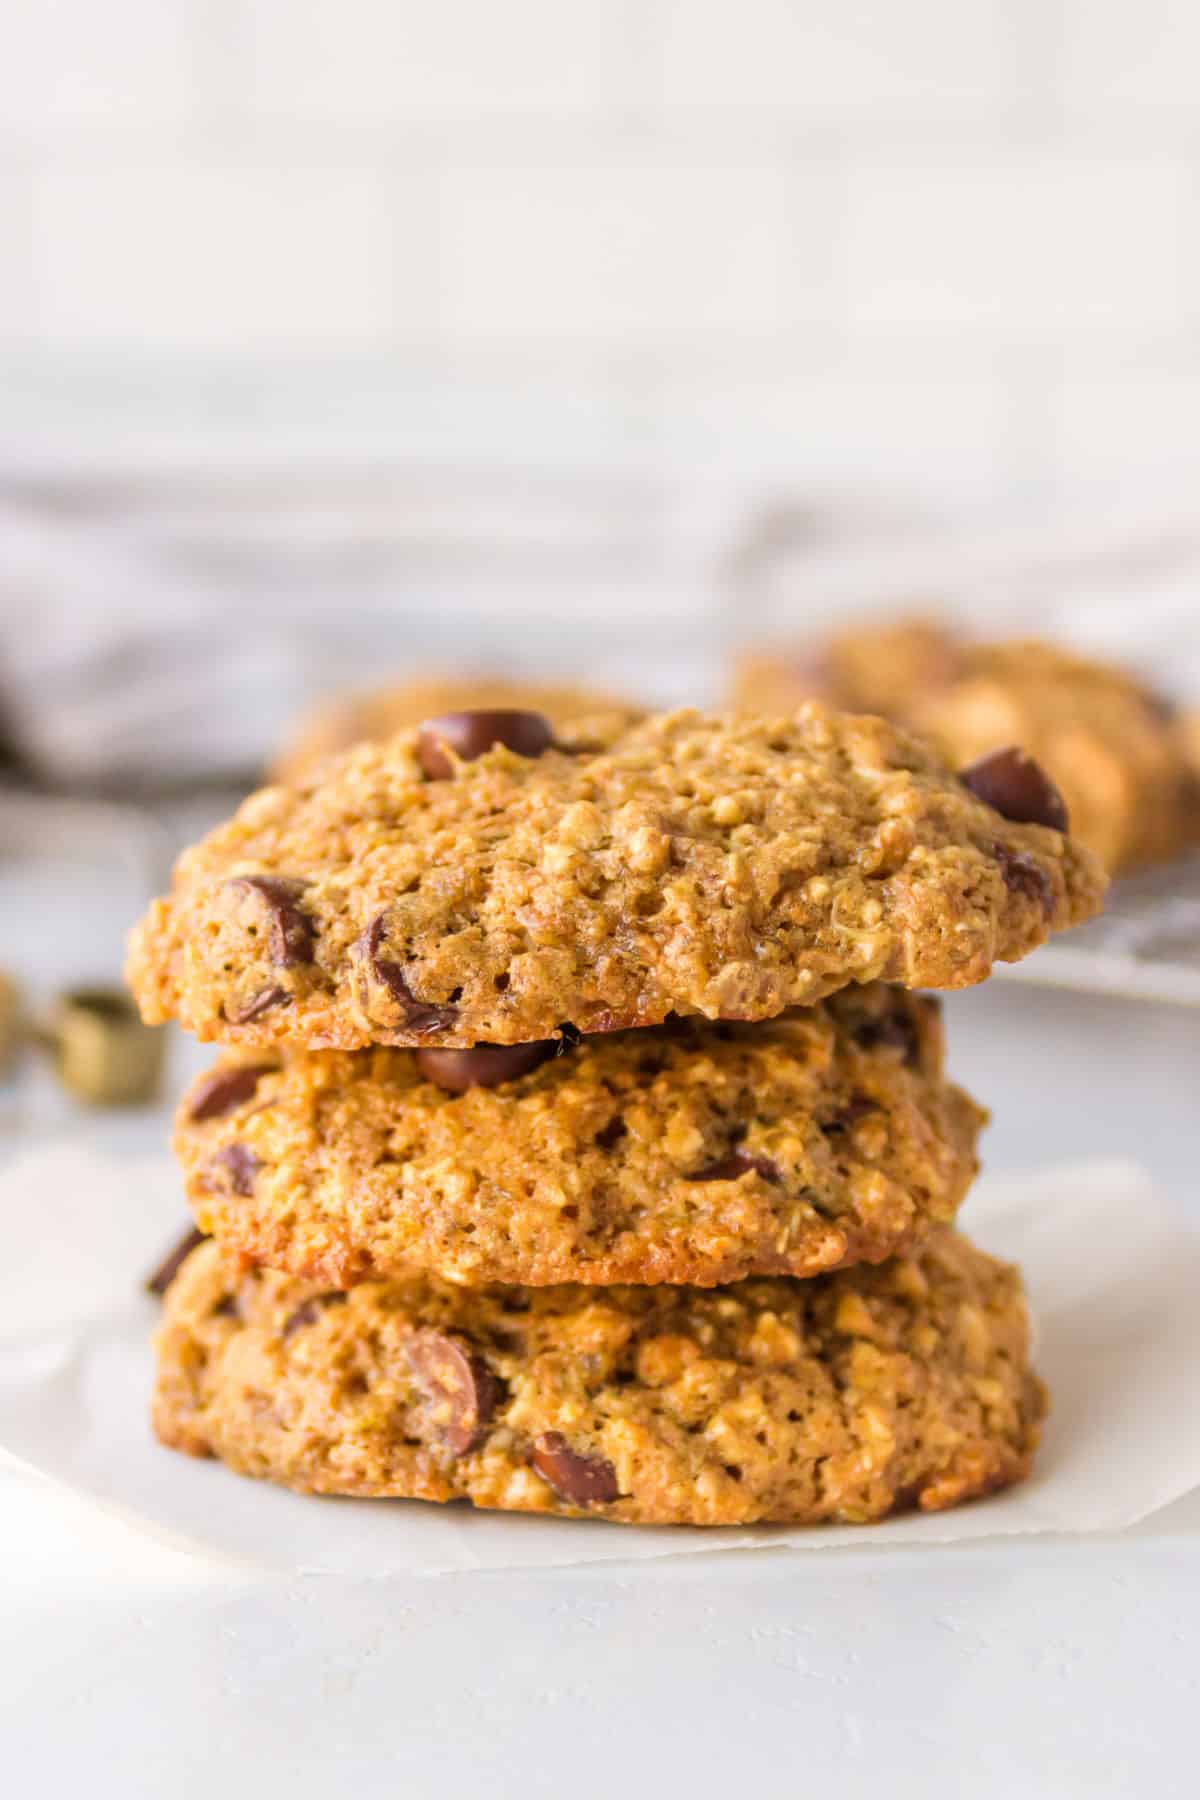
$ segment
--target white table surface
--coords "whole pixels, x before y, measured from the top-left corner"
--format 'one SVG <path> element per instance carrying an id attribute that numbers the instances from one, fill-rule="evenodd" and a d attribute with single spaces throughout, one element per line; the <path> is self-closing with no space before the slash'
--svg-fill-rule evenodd
<path id="1" fill-rule="evenodd" d="M 1117 1537 L 1012 1539 L 932 1550 L 858 1547 L 817 1556 L 770 1551 L 556 1572 L 368 1582 L 245 1578 L 151 1545 L 34 1478 L 0 1471 L 0 1762 L 11 1794 L 176 1797 L 284 1793 L 292 1800 L 342 1795 L 605 1797 L 830 1791 L 838 1795 L 1018 1797 L 1194 1795 L 1200 1788 L 1195 1726 L 1200 1694 L 1200 1495 Z M 989 1167 L 1011 1169 L 1110 1152 L 1137 1156 L 1200 1229 L 1200 1192 L 1194 1174 L 1200 1067 L 1200 1014 L 995 984 L 947 1002 L 953 1069 L 996 1113 L 984 1147 Z M 142 1145 L 164 1129 L 159 1115 L 89 1125 L 104 1141 Z"/>

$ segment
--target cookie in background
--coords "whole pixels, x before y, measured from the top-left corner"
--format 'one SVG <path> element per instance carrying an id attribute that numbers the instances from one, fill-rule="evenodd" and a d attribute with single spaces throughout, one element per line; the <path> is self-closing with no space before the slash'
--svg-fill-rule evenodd
<path id="1" fill-rule="evenodd" d="M 524 681 L 492 675 L 430 672 L 409 680 L 346 694 L 327 701 L 301 719 L 272 762 L 271 776 L 276 781 L 291 785 L 307 777 L 327 757 L 361 742 L 385 739 L 397 731 L 433 717 L 460 710 L 497 709 L 537 712 L 548 718 L 564 741 L 589 741 L 589 722 L 601 719 L 631 723 L 645 710 L 629 700 L 571 685 Z"/>
<path id="2" fill-rule="evenodd" d="M 847 710 L 882 714 L 931 739 L 955 766 L 964 766 L 1001 747 L 1019 745 L 1050 773 L 1066 800 L 1072 835 L 1096 853 L 1111 873 L 1124 872 L 1174 858 L 1200 842 L 1200 720 L 1178 714 L 1173 704 L 1127 669 L 1039 640 L 975 642 L 936 618 L 914 616 L 863 623 L 808 646 L 747 654 L 734 672 L 733 701 L 741 710 L 784 714 L 814 696 Z"/>

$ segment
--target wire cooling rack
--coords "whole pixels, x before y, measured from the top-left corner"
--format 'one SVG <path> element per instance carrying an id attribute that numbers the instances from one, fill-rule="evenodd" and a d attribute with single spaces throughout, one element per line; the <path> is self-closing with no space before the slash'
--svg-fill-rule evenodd
<path id="1" fill-rule="evenodd" d="M 1006 979 L 1104 994 L 1200 1007 L 1200 853 L 1136 876 L 1114 881 L 1104 914 L 1061 939 L 1056 939 L 1022 962 L 998 970 Z"/>

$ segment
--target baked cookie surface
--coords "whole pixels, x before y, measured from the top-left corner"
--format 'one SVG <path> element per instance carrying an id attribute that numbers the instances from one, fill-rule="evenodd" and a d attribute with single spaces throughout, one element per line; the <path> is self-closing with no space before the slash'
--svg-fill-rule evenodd
<path id="1" fill-rule="evenodd" d="M 175 1138 L 191 1203 L 201 1226 L 241 1258 L 334 1285 L 428 1274 L 450 1279 L 525 1284 L 643 1282 L 717 1284 L 756 1274 L 804 1276 L 861 1260 L 880 1261 L 953 1217 L 977 1168 L 975 1142 L 986 1115 L 945 1078 L 937 1002 L 877 985 L 853 989 L 774 1021 L 748 1026 L 679 1021 L 654 1030 L 592 1038 L 521 1070 L 529 1049 L 295 1053 L 277 1070 L 228 1055 L 183 1100 Z"/>
<path id="2" fill-rule="evenodd" d="M 325 764 L 317 781 L 259 791 L 229 821 L 178 860 L 172 893 L 156 902 L 132 938 L 128 976 L 149 1023 L 174 1017 L 203 1040 L 347 1049 L 376 1044 L 507 1044 L 550 1038 L 568 1025 L 585 1034 L 660 1023 L 670 1013 L 763 1020 L 853 983 L 887 979 L 912 987 L 963 988 L 1100 909 L 1105 880 L 1089 853 L 1045 824 L 1012 823 L 969 791 L 927 746 L 882 722 L 806 707 L 789 720 L 707 718 L 690 711 L 649 718 L 588 749 L 521 754 L 500 745 L 464 762 L 414 730 Z"/>
<path id="3" fill-rule="evenodd" d="M 485 708 L 534 710 L 549 718 L 560 741 L 588 741 L 599 720 L 603 728 L 614 720 L 630 724 L 645 711 L 618 698 L 579 687 L 522 681 L 493 676 L 430 675 L 348 695 L 317 708 L 299 727 L 275 760 L 272 777 L 278 782 L 295 784 L 308 776 L 323 760 L 360 742 L 384 740 L 404 728 L 451 711 Z"/>
<path id="4" fill-rule="evenodd" d="M 930 739 L 957 768 L 1005 745 L 1019 745 L 1050 773 L 1066 801 L 1072 835 L 1095 852 L 1109 871 L 1122 871 L 1176 856 L 1200 839 L 1200 791 L 1185 729 L 1163 698 L 1126 670 L 1041 641 L 975 643 L 932 620 L 911 619 L 848 630 L 804 656 L 754 656 L 740 670 L 735 698 L 748 709 L 795 705 L 815 695 L 834 705 L 879 713 Z"/>
<path id="5" fill-rule="evenodd" d="M 1045 1407 L 1044 1390 L 1028 1368 L 1028 1324 L 1018 1274 L 944 1229 L 915 1254 L 804 1281 L 765 1278 L 724 1288 L 466 1288 L 434 1282 L 361 1284 L 344 1295 L 268 1271 L 234 1275 L 211 1242 L 194 1251 L 168 1292 L 160 1334 L 152 1420 L 163 1443 L 308 1493 L 471 1501 L 479 1507 L 592 1516 L 634 1523 L 867 1522 L 902 1508 L 943 1509 L 1027 1475 Z"/>

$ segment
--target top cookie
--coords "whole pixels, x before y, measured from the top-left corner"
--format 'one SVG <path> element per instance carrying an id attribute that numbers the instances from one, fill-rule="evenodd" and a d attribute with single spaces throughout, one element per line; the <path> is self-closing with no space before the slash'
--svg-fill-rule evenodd
<path id="1" fill-rule="evenodd" d="M 304 719 L 275 759 L 272 772 L 274 780 L 295 784 L 310 775 L 324 759 L 364 741 L 379 741 L 402 729 L 453 710 L 488 708 L 535 710 L 545 715 L 555 727 L 559 742 L 593 741 L 597 722 L 613 718 L 628 724 L 645 711 L 621 699 L 574 686 L 519 681 L 497 676 L 463 676 L 428 674 L 417 679 L 350 694 L 325 703 Z"/>
<path id="2" fill-rule="evenodd" d="M 741 1020 L 768 1018 L 853 983 L 884 979 L 914 987 L 959 988 L 985 979 L 995 960 L 1015 960 L 1100 907 L 1104 879 L 1090 855 L 1049 825 L 1011 822 L 969 790 L 926 746 L 877 719 L 842 716 L 811 705 L 789 720 L 719 719 L 684 710 L 613 731 L 605 743 L 568 754 L 533 714 L 505 730 L 518 749 L 498 745 L 477 755 L 482 734 L 450 725 L 357 749 L 323 766 L 320 779 L 254 794 L 231 820 L 179 859 L 172 892 L 155 903 L 133 937 L 128 975 L 148 1022 L 174 1017 L 204 1040 L 354 1049 L 368 1045 L 510 1043 L 659 1023 L 671 1012 Z"/>
<path id="3" fill-rule="evenodd" d="M 1167 702 L 1126 670 L 1040 641 L 974 643 L 934 620 L 911 618 L 858 625 L 800 656 L 756 655 L 741 664 L 736 687 L 737 702 L 752 711 L 786 709 L 812 696 L 849 709 L 880 713 L 931 739 L 958 768 L 1002 746 L 1019 745 L 1042 764 L 1062 791 L 1074 836 L 1096 853 L 1110 871 L 1123 871 L 1179 854 L 1200 839 L 1200 795 L 1185 728 Z"/>

